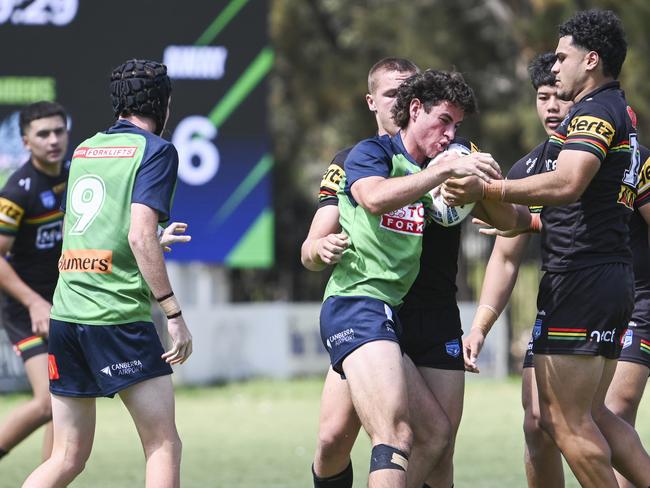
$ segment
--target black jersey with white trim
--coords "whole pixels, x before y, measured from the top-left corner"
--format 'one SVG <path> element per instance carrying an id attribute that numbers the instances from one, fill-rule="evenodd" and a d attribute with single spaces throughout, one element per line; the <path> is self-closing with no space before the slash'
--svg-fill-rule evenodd
<path id="1" fill-rule="evenodd" d="M 60 208 L 65 190 L 69 169 L 69 162 L 64 163 L 59 176 L 50 176 L 38 170 L 30 160 L 23 165 L 12 174 L 0 192 L 0 234 L 11 236 L 15 239 L 7 259 L 19 277 L 31 288 L 44 295 L 51 295 L 56 285 L 58 274 L 57 263 L 61 253 L 63 213 Z"/>
<path id="2" fill-rule="evenodd" d="M 641 208 L 650 203 L 650 150 L 644 146 L 640 146 L 640 159 L 642 163 L 639 175 L 639 181 L 637 189 L 637 195 L 634 204 L 634 212 L 630 219 L 629 225 L 630 233 L 630 243 L 633 259 L 633 266 L 635 277 L 635 305 L 639 300 L 641 291 L 645 299 L 648 303 L 648 309 L 650 312 L 650 243 L 648 237 L 648 225 L 639 210 Z"/>
<path id="3" fill-rule="evenodd" d="M 636 117 L 628 105 L 618 82 L 610 82 L 588 94 L 574 105 L 556 132 L 550 136 L 549 142 L 560 150 L 585 151 L 594 155 L 600 160 L 600 167 L 582 195 L 574 203 L 558 206 L 545 206 L 541 214 L 543 224 L 542 237 L 542 270 L 561 272 L 607 263 L 631 263 L 628 235 L 628 221 L 632 211 L 638 170 L 637 151 L 631 151 L 630 146 L 636 147 Z"/>
<path id="4" fill-rule="evenodd" d="M 536 147 L 530 152 L 515 163 L 507 174 L 507 179 L 513 180 L 520 179 L 554 170 L 559 152 L 557 147 L 549 143 L 549 140 L 547 139 Z M 536 205 L 530 205 L 529 209 L 531 213 L 540 213 L 542 210 L 542 206 Z"/>

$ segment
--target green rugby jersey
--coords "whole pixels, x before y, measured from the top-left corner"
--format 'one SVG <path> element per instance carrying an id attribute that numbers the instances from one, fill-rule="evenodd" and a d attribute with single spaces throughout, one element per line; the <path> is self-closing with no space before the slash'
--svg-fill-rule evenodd
<path id="1" fill-rule="evenodd" d="M 131 220 L 131 203 L 140 203 L 157 210 L 161 221 L 168 220 L 178 167 L 178 156 L 172 144 L 124 120 L 118 120 L 113 127 L 86 140 L 75 150 L 71 165 L 65 207 L 64 232 L 62 252 L 59 262 L 59 277 L 53 300 L 51 318 L 63 321 L 93 325 L 114 325 L 140 321 L 151 321 L 149 289 L 139 270 L 128 241 L 128 236 Z"/>
<path id="2" fill-rule="evenodd" d="M 350 186 L 359 179 L 370 176 L 397 177 L 418 173 L 422 168 L 407 154 L 399 133 L 392 138 L 385 136 L 364 140 L 352 149 L 345 163 L 345 176 L 341 182 L 338 195 L 339 201 L 340 222 L 343 230 L 349 237 L 351 246 L 343 252 L 341 261 L 334 268 L 326 288 L 324 298 L 335 295 L 350 296 L 366 296 L 379 299 L 393 306 L 399 305 L 418 274 L 422 240 L 425 224 L 425 215 L 432 203 L 428 193 L 409 205 L 382 215 L 373 215 L 355 202 L 350 191 Z"/>

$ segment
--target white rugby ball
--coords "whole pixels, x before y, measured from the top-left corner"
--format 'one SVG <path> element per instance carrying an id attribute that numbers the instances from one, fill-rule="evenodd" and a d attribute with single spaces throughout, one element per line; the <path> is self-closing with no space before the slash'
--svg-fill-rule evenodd
<path id="1" fill-rule="evenodd" d="M 430 192 L 433 202 L 433 208 L 432 219 L 438 224 L 445 227 L 450 227 L 460 224 L 472 211 L 475 205 L 474 202 L 465 205 L 453 206 L 448 206 L 444 201 L 438 187 L 433 189 Z M 452 143 L 447 149 L 439 154 L 430 161 L 429 165 L 435 164 L 440 157 L 447 152 L 454 151 L 462 156 L 470 154 L 469 149 L 460 144 Z"/>

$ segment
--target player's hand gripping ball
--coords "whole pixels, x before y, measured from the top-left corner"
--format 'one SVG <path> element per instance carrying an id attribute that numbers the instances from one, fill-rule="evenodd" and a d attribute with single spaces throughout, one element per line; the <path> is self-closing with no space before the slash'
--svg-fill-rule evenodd
<path id="1" fill-rule="evenodd" d="M 474 202 L 465 205 L 455 206 L 449 206 L 445 203 L 438 186 L 430 191 L 433 201 L 433 208 L 432 219 L 438 224 L 445 227 L 450 227 L 460 224 L 471 212 L 475 206 Z M 470 150 L 461 144 L 451 143 L 447 149 L 439 154 L 430 161 L 429 165 L 436 164 L 437 160 L 444 154 L 453 151 L 462 156 L 470 154 Z"/>

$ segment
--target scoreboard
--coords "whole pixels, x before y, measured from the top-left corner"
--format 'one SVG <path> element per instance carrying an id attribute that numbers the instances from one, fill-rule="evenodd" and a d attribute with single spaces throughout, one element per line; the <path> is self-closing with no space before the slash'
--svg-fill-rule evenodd
<path id="1" fill-rule="evenodd" d="M 22 106 L 40 100 L 56 100 L 70 113 L 71 146 L 68 154 L 84 139 L 110 126 L 113 120 L 108 87 L 111 69 L 129 58 L 146 58 L 164 62 L 168 67 L 173 87 L 170 119 L 163 137 L 172 141 L 179 151 L 179 175 L 172 216 L 172 220 L 188 222 L 191 243 L 177 246 L 167 258 L 183 262 L 198 261 L 236 267 L 270 267 L 273 263 L 273 210 L 271 204 L 271 177 L 273 164 L 267 127 L 267 78 L 273 64 L 274 54 L 269 45 L 267 29 L 268 3 L 264 0 L 114 0 L 107 2 L 68 0 L 0 0 L 0 44 L 3 54 L 0 69 L 0 186 L 9 173 L 27 160 L 18 131 L 18 112 Z"/>

